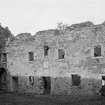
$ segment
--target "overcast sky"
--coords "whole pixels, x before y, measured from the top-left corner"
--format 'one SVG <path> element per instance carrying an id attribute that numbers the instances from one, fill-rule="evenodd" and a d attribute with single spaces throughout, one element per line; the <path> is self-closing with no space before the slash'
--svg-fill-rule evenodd
<path id="1" fill-rule="evenodd" d="M 33 34 L 38 31 L 41 30 L 53 28 L 56 28 L 56 26 L 58 22 L 62 22 L 68 24 L 72 24 L 87 21 L 91 21 L 96 24 L 103 23 L 101 22 L 105 21 L 105 0 L 0 0 L 0 23 L 4 26 L 8 26 L 14 35 L 24 32 L 29 32 Z"/>

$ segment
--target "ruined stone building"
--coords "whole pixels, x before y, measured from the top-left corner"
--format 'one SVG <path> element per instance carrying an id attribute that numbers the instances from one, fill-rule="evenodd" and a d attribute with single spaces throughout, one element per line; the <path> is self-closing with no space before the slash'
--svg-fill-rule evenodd
<path id="1" fill-rule="evenodd" d="M 9 27 L 5 27 L 5 28 L 1 26 L 1 23 L 0 26 L 0 90 L 5 90 L 9 89 L 7 88 L 9 84 L 8 85 L 9 81 L 7 78 L 10 76 L 8 75 L 7 74 L 8 71 L 7 66 L 7 55 L 6 51 L 5 47 L 6 49 L 6 44 L 8 44 L 9 39 L 12 39 L 13 37 L 13 36 L 8 28 Z"/>
<path id="2" fill-rule="evenodd" d="M 69 26 L 71 27 L 66 27 L 65 31 L 55 29 L 42 31 L 37 32 L 34 36 L 29 35 L 31 34 L 25 33 L 17 35 L 14 39 L 9 42 L 6 47 L 6 53 L 5 53 L 7 57 L 6 60 L 7 61 L 6 68 L 7 77 L 6 77 L 8 85 L 7 86 L 9 91 L 24 93 L 46 94 L 52 94 L 73 95 L 83 95 L 90 94 L 88 95 L 97 94 L 102 86 L 102 82 L 104 85 L 105 77 L 105 24 L 103 24 L 95 25 L 90 22 L 85 22 L 87 23 L 76 24 Z"/>

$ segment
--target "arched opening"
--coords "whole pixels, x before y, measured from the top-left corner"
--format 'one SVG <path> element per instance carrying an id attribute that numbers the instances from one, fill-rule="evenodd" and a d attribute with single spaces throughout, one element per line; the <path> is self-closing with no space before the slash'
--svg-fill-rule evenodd
<path id="1" fill-rule="evenodd" d="M 5 68 L 0 68 L 0 90 L 7 90 L 7 73 Z"/>

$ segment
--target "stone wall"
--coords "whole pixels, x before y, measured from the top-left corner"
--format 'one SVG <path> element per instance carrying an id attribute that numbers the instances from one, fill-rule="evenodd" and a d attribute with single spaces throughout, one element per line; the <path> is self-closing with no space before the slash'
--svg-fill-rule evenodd
<path id="1" fill-rule="evenodd" d="M 43 89 L 41 90 L 37 90 L 38 86 L 37 84 L 37 87 L 31 87 L 31 85 L 27 87 L 27 83 L 25 82 L 29 81 L 29 76 L 33 76 L 38 77 L 47 76 L 51 77 L 51 94 L 93 94 L 98 92 L 101 87 L 101 76 L 105 74 L 105 44 L 105 26 L 102 24 L 98 25 L 93 25 L 82 27 L 77 27 L 72 29 L 72 30 L 68 28 L 65 32 L 64 34 L 58 34 L 58 30 L 51 30 L 43 31 L 36 33 L 36 35 L 32 37 L 26 37 L 20 38 L 23 36 L 19 35 L 19 37 L 14 40 L 10 42 L 7 48 L 8 55 L 7 66 L 9 71 L 12 76 L 25 77 L 28 79 L 24 79 L 20 80 L 19 84 L 20 88 L 21 91 L 30 92 L 34 92 L 38 91 L 39 94 L 42 93 Z M 72 86 L 71 81 L 71 75 L 74 74 L 78 74 L 81 78 L 81 83 L 79 87 L 75 86 Z M 102 54 L 100 57 L 94 57 L 94 48 L 96 45 L 100 45 Z M 59 49 L 63 49 L 65 53 L 64 59 L 59 59 L 58 50 Z M 28 54 L 31 50 L 34 54 L 34 59 L 33 61 L 29 61 L 29 56 Z M 44 45 L 47 45 L 49 48 L 48 52 L 48 56 L 44 56 Z M 36 85 L 38 80 L 36 78 L 35 81 L 35 85 Z"/>
<path id="2" fill-rule="evenodd" d="M 74 86 L 73 87 L 71 78 L 67 77 L 62 77 L 64 78 L 60 77 L 56 77 L 58 78 L 53 78 L 52 81 L 52 88 L 51 92 L 52 94 L 56 94 L 60 95 L 58 94 L 63 95 L 61 94 L 66 95 L 88 95 L 99 94 L 99 93 L 101 86 L 101 80 L 89 78 L 81 78 L 81 82 L 80 86 Z"/>

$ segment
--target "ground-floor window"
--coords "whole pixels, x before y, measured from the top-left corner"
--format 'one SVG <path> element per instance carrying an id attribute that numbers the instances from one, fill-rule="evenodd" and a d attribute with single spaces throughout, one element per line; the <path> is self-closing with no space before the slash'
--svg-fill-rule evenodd
<path id="1" fill-rule="evenodd" d="M 76 74 L 73 74 L 71 75 L 72 79 L 72 86 L 79 86 L 81 82 L 81 80 L 80 76 Z"/>
<path id="2" fill-rule="evenodd" d="M 29 76 L 29 81 L 31 85 L 34 85 L 34 76 Z"/>

